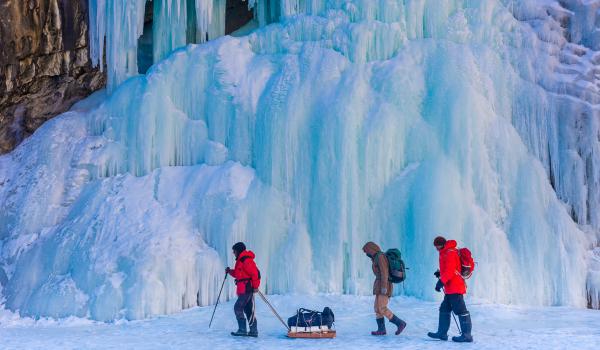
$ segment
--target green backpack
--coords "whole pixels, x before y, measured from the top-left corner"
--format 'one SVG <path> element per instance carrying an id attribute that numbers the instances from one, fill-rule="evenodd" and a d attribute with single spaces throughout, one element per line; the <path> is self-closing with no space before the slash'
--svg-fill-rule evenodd
<path id="1" fill-rule="evenodd" d="M 404 262 L 401 258 L 401 252 L 395 248 L 391 248 L 386 251 L 385 254 L 388 260 L 389 270 L 389 281 L 393 283 L 400 283 L 404 281 L 406 277 L 406 268 Z"/>

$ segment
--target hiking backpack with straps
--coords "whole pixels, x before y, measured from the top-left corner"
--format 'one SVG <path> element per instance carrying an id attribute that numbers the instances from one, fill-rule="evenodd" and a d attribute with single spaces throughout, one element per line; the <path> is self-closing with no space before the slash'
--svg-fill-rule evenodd
<path id="1" fill-rule="evenodd" d="M 475 263 L 471 251 L 467 248 L 458 248 L 458 254 L 460 259 L 461 269 L 460 273 L 463 278 L 466 279 L 470 278 L 472 275 L 475 267 Z"/>
<path id="2" fill-rule="evenodd" d="M 399 283 L 403 282 L 406 278 L 406 268 L 404 262 L 401 258 L 401 252 L 395 248 L 391 248 L 384 253 L 388 261 L 389 271 L 389 276 L 388 280 L 393 283 Z"/>

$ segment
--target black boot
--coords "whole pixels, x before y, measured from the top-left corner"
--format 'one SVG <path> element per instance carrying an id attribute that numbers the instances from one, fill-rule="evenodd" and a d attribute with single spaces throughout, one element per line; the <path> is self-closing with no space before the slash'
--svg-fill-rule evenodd
<path id="1" fill-rule="evenodd" d="M 391 318 L 390 322 L 397 326 L 397 331 L 396 329 L 395 335 L 398 335 L 402 333 L 406 326 L 406 322 L 405 322 L 397 317 L 398 316 L 393 315 L 392 320 Z"/>
<path id="2" fill-rule="evenodd" d="M 450 313 L 442 312 L 440 312 L 439 315 L 438 331 L 436 333 L 430 332 L 429 331 L 428 336 L 432 338 L 441 340 L 446 341 L 448 340 L 448 336 L 447 334 L 450 324 Z"/>
<path id="3" fill-rule="evenodd" d="M 378 327 L 379 328 L 375 331 L 372 331 L 371 334 L 377 336 L 386 335 L 385 323 L 385 319 L 382 317 L 383 318 L 378 318 L 376 319 Z"/>
<path id="4" fill-rule="evenodd" d="M 257 322 L 256 318 L 254 318 L 253 322 L 249 323 L 250 327 L 249 328 L 248 336 L 253 337 L 258 337 Z"/>
<path id="5" fill-rule="evenodd" d="M 461 328 L 462 331 L 460 336 L 458 337 L 452 337 L 453 342 L 473 342 L 473 339 L 471 334 L 472 326 L 470 315 L 468 312 L 465 315 L 458 315 Z"/>
<path id="6" fill-rule="evenodd" d="M 238 325 L 238 330 L 235 332 L 231 332 L 231 335 L 236 336 L 247 336 L 248 334 L 246 328 L 246 322 L 245 318 L 241 318 L 243 319 L 237 319 Z"/>

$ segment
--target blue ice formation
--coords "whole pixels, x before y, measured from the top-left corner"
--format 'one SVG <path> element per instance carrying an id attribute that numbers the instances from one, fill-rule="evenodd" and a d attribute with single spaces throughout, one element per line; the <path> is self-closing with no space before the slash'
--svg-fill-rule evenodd
<path id="1" fill-rule="evenodd" d="M 242 239 L 256 252 L 266 293 L 315 292 L 370 294 L 370 264 L 360 249 L 366 240 L 375 240 L 385 247 L 399 247 L 410 270 L 402 293 L 426 299 L 435 299 L 433 274 L 438 260 L 431 239 L 441 233 L 472 249 L 478 263 L 475 276 L 468 282 L 469 295 L 493 302 L 538 305 L 599 305 L 600 280 L 593 246 L 600 226 L 600 165 L 597 68 L 600 58 L 593 25 L 577 19 L 580 13 L 551 0 L 408 0 L 250 1 L 262 27 L 244 37 L 225 37 L 171 51 L 190 40 L 180 37 L 184 22 L 212 38 L 220 36 L 219 0 L 190 3 L 176 0 L 155 0 L 155 64 L 146 75 L 137 75 L 135 51 L 145 1 L 94 1 L 91 6 L 92 57 L 101 64 L 102 51 L 106 52 L 110 94 L 96 96 L 46 124 L 10 154 L 0 157 L 0 278 L 5 307 L 29 316 L 79 316 L 102 320 L 142 318 L 215 302 L 224 267 L 231 264 L 230 245 Z M 183 19 L 194 8 L 196 24 Z"/>

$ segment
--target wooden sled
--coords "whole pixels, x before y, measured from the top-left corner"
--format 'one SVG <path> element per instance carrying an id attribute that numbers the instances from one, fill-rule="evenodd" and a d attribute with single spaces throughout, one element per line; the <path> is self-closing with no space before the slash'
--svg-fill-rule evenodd
<path id="1" fill-rule="evenodd" d="M 289 333 L 288 331 L 287 337 L 291 338 L 310 339 L 331 339 L 336 337 L 336 332 L 334 329 L 330 329 L 318 327 L 291 327 Z"/>
<path id="2" fill-rule="evenodd" d="M 333 331 L 321 332 L 288 332 L 287 337 L 291 338 L 310 339 L 331 339 L 336 337 L 336 333 L 333 329 Z"/>

